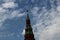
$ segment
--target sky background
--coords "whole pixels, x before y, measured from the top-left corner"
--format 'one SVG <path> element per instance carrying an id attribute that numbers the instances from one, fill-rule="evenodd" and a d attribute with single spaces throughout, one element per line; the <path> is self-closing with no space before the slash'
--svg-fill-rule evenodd
<path id="1" fill-rule="evenodd" d="M 29 14 L 31 22 L 31 25 L 33 29 L 34 35 L 36 40 L 60 40 L 60 0 L 0 0 L 0 40 L 24 40 L 24 34 L 25 30 L 24 32 L 26 26 L 25 22 L 26 24 L 26 10 L 28 9 L 29 10 Z"/>

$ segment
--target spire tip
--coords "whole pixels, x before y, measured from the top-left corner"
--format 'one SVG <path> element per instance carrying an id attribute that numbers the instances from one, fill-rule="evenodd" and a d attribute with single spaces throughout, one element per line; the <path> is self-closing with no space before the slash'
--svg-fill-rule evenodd
<path id="1" fill-rule="evenodd" d="M 27 11 L 28 13 L 28 10 Z"/>

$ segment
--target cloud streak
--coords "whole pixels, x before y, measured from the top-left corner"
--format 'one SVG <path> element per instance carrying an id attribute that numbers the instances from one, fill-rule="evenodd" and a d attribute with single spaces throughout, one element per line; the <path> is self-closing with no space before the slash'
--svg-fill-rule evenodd
<path id="1" fill-rule="evenodd" d="M 4 8 L 13 8 L 18 7 L 18 4 L 13 2 L 5 2 L 7 3 L 3 3 L 2 6 Z"/>
<path id="2" fill-rule="evenodd" d="M 50 10 L 47 10 L 45 6 L 44 8 L 43 6 L 42 11 L 39 12 L 39 14 L 37 14 L 40 8 L 38 6 L 37 9 L 34 10 L 35 12 L 36 13 L 34 14 L 34 12 L 32 12 L 35 16 L 36 14 L 37 16 L 32 19 L 37 19 L 35 21 L 37 22 L 35 23 L 37 24 L 33 25 L 33 28 L 35 32 L 34 32 L 36 39 L 37 40 L 60 40 L 60 31 L 59 33 L 60 29 L 60 20 L 59 22 L 60 18 L 60 6 L 58 2 L 60 2 L 60 1 L 57 1 L 58 5 L 59 6 L 54 7 L 56 6 L 53 6 L 52 5 L 54 5 L 53 1 L 51 0 L 51 4 L 52 3 L 51 5 L 52 6 L 51 8 Z M 37 10 L 38 9 L 37 13 L 35 10 Z"/>
<path id="3" fill-rule="evenodd" d="M 15 17 L 22 17 L 25 13 L 26 12 L 23 13 L 22 14 L 20 9 L 13 10 L 11 9 L 19 7 L 18 6 L 18 4 L 11 0 L 6 0 L 6 2 L 2 3 L 0 7 L 0 26 L 1 28 L 3 24 L 6 19 L 11 19 Z M 9 10 L 10 8 L 11 10 Z"/>

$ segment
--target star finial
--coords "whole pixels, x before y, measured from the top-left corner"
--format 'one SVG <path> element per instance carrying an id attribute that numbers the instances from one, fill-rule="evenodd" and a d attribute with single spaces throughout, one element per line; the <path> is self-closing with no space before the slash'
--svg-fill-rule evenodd
<path id="1" fill-rule="evenodd" d="M 28 13 L 28 10 L 27 11 Z"/>

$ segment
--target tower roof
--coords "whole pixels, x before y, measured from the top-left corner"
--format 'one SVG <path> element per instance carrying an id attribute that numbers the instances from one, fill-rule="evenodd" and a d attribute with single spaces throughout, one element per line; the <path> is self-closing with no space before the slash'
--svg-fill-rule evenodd
<path id="1" fill-rule="evenodd" d="M 26 12 L 27 12 L 27 18 L 26 16 L 27 20 L 30 19 L 29 16 L 28 12 L 29 13 L 28 9 Z"/>
<path id="2" fill-rule="evenodd" d="M 26 19 L 26 23 L 25 34 L 25 40 L 35 40 L 34 37 L 33 30 L 30 23 L 29 13 L 28 15 L 29 11 L 27 9 L 26 13 L 27 11 Z"/>
<path id="3" fill-rule="evenodd" d="M 28 31 L 28 34 L 32 33 L 31 29 L 32 31 L 32 29 L 29 16 L 28 12 L 29 13 L 27 9 L 27 14 L 26 21 L 26 31 L 27 29 L 26 34 Z"/>

